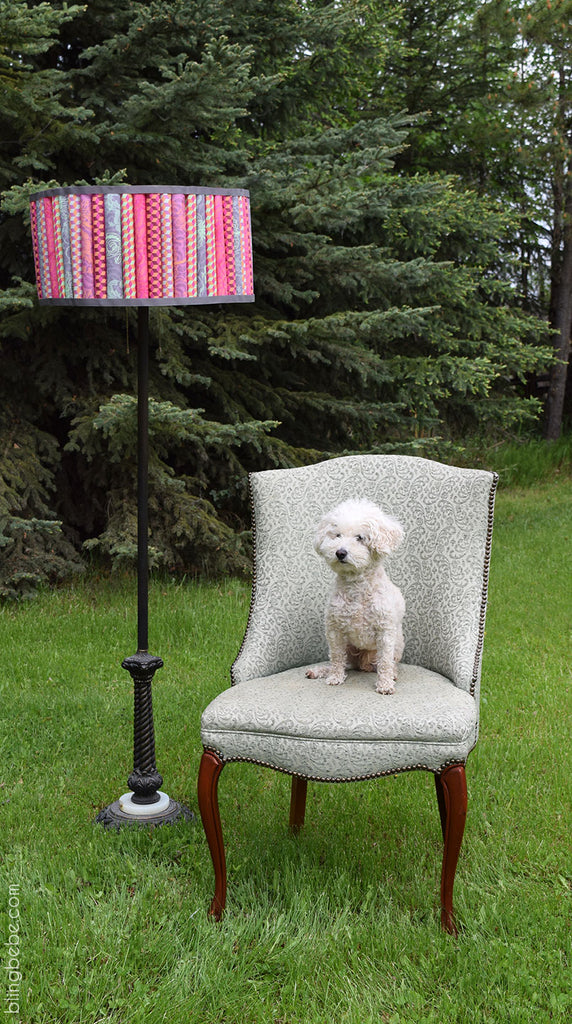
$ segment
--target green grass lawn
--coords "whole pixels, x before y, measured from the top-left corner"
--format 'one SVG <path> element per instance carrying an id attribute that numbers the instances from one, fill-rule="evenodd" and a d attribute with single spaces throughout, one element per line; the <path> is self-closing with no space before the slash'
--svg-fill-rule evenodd
<path id="1" fill-rule="evenodd" d="M 457 941 L 439 931 L 440 830 L 432 776 L 420 772 L 363 784 L 309 786 L 306 826 L 297 839 L 288 834 L 289 778 L 248 765 L 230 765 L 223 773 L 219 790 L 230 874 L 227 912 L 220 927 L 206 920 L 214 880 L 201 823 L 109 833 L 92 822 L 100 808 L 126 791 L 132 756 L 132 684 L 120 661 L 136 647 L 134 582 L 96 580 L 42 594 L 30 603 L 0 607 L 2 726 L 0 736 L 0 916 L 2 931 L 1 1009 L 5 1019 L 30 1024 L 159 1024 L 363 1024 L 370 1021 L 442 1024 L 446 1022 L 568 1022 L 572 1012 L 572 878 L 570 630 L 571 479 L 562 476 L 548 485 L 498 494 L 483 675 L 481 738 L 468 763 L 469 815 L 456 881 L 456 906 L 463 929 Z M 155 583 L 151 587 L 150 646 L 165 662 L 154 683 L 157 760 L 167 792 L 196 811 L 200 710 L 228 681 L 228 670 L 240 643 L 248 611 L 248 589 L 243 583 Z M 19 925 L 18 971 L 11 977 L 6 944 L 11 920 Z"/>

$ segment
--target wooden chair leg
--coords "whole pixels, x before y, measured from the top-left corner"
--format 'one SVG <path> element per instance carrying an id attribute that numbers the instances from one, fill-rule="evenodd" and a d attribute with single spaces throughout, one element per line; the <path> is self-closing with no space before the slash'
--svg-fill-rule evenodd
<path id="1" fill-rule="evenodd" d="M 447 814 L 446 810 L 445 799 L 443 791 L 443 787 L 440 775 L 436 774 L 434 776 L 437 799 L 440 818 L 443 840 L 445 842 L 446 830 L 446 818 Z"/>
<path id="2" fill-rule="evenodd" d="M 301 777 L 293 776 L 292 779 L 289 827 L 295 833 L 299 832 L 304 823 L 305 815 L 307 788 L 307 780 Z"/>
<path id="3" fill-rule="evenodd" d="M 436 788 L 444 842 L 441 882 L 441 925 L 444 930 L 455 936 L 458 934 L 454 918 L 453 903 L 453 889 L 456 869 L 464 832 L 467 810 L 467 790 L 465 769 L 463 763 L 447 767 L 439 776 L 435 776 Z"/>
<path id="4" fill-rule="evenodd" d="M 212 860 L 215 877 L 215 893 L 208 914 L 218 922 L 221 917 L 226 903 L 226 863 L 223 837 L 219 811 L 217 794 L 218 782 L 224 763 L 214 752 L 205 750 L 201 760 L 198 778 L 198 803 L 202 821 Z"/>

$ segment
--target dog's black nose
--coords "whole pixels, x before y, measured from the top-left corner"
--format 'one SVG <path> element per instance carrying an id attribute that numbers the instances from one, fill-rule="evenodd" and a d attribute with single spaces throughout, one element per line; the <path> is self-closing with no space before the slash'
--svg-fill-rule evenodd
<path id="1" fill-rule="evenodd" d="M 347 550 L 343 548 L 341 548 L 336 551 L 336 556 L 338 560 L 342 562 L 346 559 L 347 555 Z"/>

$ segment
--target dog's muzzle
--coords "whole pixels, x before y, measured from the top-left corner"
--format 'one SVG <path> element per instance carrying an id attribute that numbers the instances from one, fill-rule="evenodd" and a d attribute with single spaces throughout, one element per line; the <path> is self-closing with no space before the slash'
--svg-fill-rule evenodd
<path id="1" fill-rule="evenodd" d="M 336 557 L 340 562 L 344 562 L 346 560 L 347 556 L 348 553 L 346 549 L 342 548 L 341 548 L 336 551 Z"/>

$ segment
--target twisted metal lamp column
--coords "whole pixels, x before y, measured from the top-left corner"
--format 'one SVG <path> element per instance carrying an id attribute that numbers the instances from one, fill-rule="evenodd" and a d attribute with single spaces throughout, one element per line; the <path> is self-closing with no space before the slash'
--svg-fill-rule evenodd
<path id="1" fill-rule="evenodd" d="M 148 653 L 148 408 L 149 348 L 149 311 L 147 306 L 138 309 L 138 574 L 138 651 L 122 661 L 122 667 L 130 673 L 134 684 L 134 766 L 128 782 L 131 791 L 101 811 L 96 820 L 107 827 L 119 828 L 127 824 L 156 824 L 171 823 L 181 818 L 191 820 L 194 816 L 188 809 L 172 799 L 160 790 L 163 780 L 156 766 L 152 696 L 152 682 L 156 671 L 164 665 L 162 659 Z"/>

